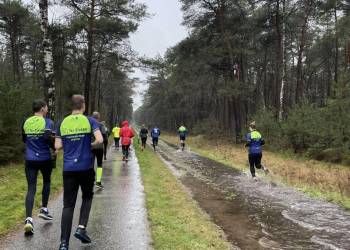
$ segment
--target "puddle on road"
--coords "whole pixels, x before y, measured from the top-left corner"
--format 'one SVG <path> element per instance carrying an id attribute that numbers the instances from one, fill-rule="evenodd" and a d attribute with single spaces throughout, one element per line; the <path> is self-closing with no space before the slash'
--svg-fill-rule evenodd
<path id="1" fill-rule="evenodd" d="M 337 206 L 329 203 L 312 199 L 292 189 L 278 186 L 273 183 L 260 181 L 256 182 L 244 174 L 221 164 L 188 151 L 182 152 L 172 145 L 161 142 L 158 152 L 168 164 L 174 173 L 189 190 L 202 209 L 208 213 L 216 224 L 222 228 L 233 245 L 245 249 L 350 249 L 350 213 L 346 212 Z"/>

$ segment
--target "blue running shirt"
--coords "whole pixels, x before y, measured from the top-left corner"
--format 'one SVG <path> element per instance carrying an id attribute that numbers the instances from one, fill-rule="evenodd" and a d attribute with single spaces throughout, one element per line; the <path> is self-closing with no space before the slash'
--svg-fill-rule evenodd
<path id="1" fill-rule="evenodd" d="M 25 160 L 30 161 L 46 161 L 51 160 L 50 148 L 47 140 L 50 134 L 54 128 L 53 121 L 49 119 L 38 116 L 32 116 L 25 121 L 23 125 L 22 132 L 25 136 L 26 149 L 25 154 Z"/>
<path id="2" fill-rule="evenodd" d="M 62 139 L 63 149 L 64 167 L 64 171 L 84 171 L 88 170 L 94 166 L 94 158 L 93 154 L 91 150 L 91 146 L 93 135 L 95 131 L 99 130 L 99 124 L 94 118 L 88 117 L 82 114 L 77 114 L 73 115 L 70 115 L 65 118 L 58 127 L 56 132 L 57 136 Z"/>

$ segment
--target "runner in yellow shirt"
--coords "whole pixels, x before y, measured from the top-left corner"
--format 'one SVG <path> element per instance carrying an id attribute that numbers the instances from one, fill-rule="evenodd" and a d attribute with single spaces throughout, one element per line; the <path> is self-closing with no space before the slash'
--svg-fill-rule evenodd
<path id="1" fill-rule="evenodd" d="M 117 124 L 112 130 L 112 133 L 114 137 L 115 146 L 116 150 L 119 150 L 119 145 L 120 137 L 119 132 L 120 134 L 120 128 Z"/>

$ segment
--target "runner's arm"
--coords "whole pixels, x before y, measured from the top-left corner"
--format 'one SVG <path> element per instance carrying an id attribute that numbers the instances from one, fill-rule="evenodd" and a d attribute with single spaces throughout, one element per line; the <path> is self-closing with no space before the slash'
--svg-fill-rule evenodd
<path id="1" fill-rule="evenodd" d="M 245 147 L 250 147 L 251 141 L 250 135 L 249 133 L 246 137 L 246 142 Z"/>
<path id="2" fill-rule="evenodd" d="M 261 138 L 261 143 L 259 144 L 264 145 L 265 145 L 265 141 L 264 138 Z"/>
<path id="3" fill-rule="evenodd" d="M 55 148 L 57 152 L 59 150 L 62 149 L 63 145 L 62 147 L 62 139 L 60 137 L 56 137 L 55 140 Z"/>
<path id="4" fill-rule="evenodd" d="M 103 142 L 103 137 L 101 131 L 98 129 L 94 131 L 94 134 L 95 140 L 92 144 L 91 142 L 91 146 L 95 146 L 99 144 L 102 144 Z"/>

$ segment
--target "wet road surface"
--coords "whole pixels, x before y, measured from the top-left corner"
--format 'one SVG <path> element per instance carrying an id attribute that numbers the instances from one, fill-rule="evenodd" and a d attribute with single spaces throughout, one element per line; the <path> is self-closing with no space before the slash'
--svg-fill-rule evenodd
<path id="1" fill-rule="evenodd" d="M 350 249 L 350 213 L 332 204 L 310 198 L 301 193 L 289 188 L 279 186 L 271 182 L 260 180 L 256 182 L 246 175 L 240 172 L 216 162 L 200 156 L 188 150 L 183 152 L 173 145 L 160 141 L 158 152 L 173 172 L 190 191 L 202 209 L 208 213 L 216 224 L 222 228 L 232 244 L 242 249 L 317 249 Z"/>
<path id="2" fill-rule="evenodd" d="M 88 228 L 88 232 L 93 241 L 92 244 L 84 245 L 72 235 L 70 242 L 70 249 L 129 249 L 136 250 L 151 249 L 151 243 L 145 206 L 145 196 L 142 184 L 138 163 L 133 150 L 131 153 L 130 161 L 126 164 L 121 162 L 121 154 L 113 148 L 111 148 L 107 157 L 108 161 L 104 161 L 104 175 L 102 181 L 104 186 L 103 190 L 95 190 L 95 193 Z M 0 249 L 16 250 L 29 249 L 41 250 L 58 249 L 60 233 L 60 220 L 62 209 L 62 194 L 57 199 L 49 203 L 49 208 L 54 217 L 53 222 L 46 222 L 38 218 L 34 218 L 34 225 L 35 233 L 33 237 L 24 237 L 22 230 L 9 235 L 0 246 Z M 79 214 L 80 204 L 80 199 L 75 209 L 72 233 L 75 231 Z"/>

